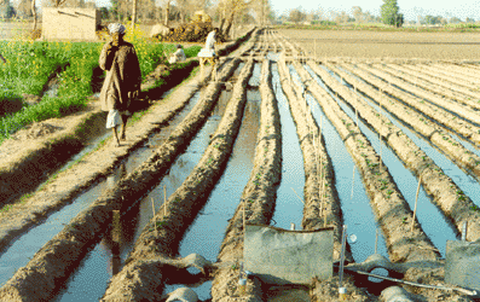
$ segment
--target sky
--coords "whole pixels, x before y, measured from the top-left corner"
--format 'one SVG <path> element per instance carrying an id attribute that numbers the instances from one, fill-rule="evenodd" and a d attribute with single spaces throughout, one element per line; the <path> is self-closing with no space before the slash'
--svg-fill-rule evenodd
<path id="1" fill-rule="evenodd" d="M 464 21 L 467 16 L 476 20 L 480 20 L 480 0 L 397 0 L 398 5 L 406 20 L 416 20 L 416 15 L 431 15 L 435 16 L 439 15 L 448 18 L 457 17 Z M 384 0 L 331 0 L 312 0 L 269 0 L 272 7 L 278 15 L 295 8 L 301 8 L 307 12 L 318 9 L 319 6 L 325 11 L 344 11 L 350 14 L 352 6 L 357 6 L 361 7 L 363 11 L 368 11 L 374 15 L 380 15 L 380 8 Z"/>

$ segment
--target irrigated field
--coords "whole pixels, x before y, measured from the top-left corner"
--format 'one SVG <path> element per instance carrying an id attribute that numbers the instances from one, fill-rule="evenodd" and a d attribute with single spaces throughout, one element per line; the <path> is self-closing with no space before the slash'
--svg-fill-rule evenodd
<path id="1" fill-rule="evenodd" d="M 255 277 L 248 279 L 246 292 L 240 292 L 238 285 L 243 254 L 243 229 L 245 222 L 287 228 L 293 223 L 305 231 L 331 226 L 334 230 L 334 261 L 340 258 L 342 225 L 348 225 L 347 268 L 353 269 L 374 253 L 386 257 L 380 266 L 388 269 L 391 277 L 431 285 L 445 284 L 444 273 L 447 240 L 456 240 L 467 221 L 467 241 L 480 240 L 480 112 L 480 68 L 470 51 L 472 34 L 455 37 L 448 34 L 309 31 L 280 31 L 264 29 L 255 31 L 238 51 L 228 54 L 231 45 L 224 46 L 215 82 L 211 80 L 209 70 L 188 80 L 162 100 L 158 101 L 127 130 L 128 140 L 118 149 L 110 139 L 85 149 L 85 155 L 74 158 L 56 175 L 0 213 L 0 267 L 4 277 L 0 281 L 0 299 L 11 301 L 163 301 L 168 293 L 182 284 L 194 287 L 202 300 L 223 301 L 262 301 L 288 294 L 300 301 L 338 301 L 338 275 L 327 281 L 313 280 L 310 287 L 268 287 Z M 347 290 L 345 301 L 379 301 L 380 291 L 396 283 L 374 283 L 352 272 L 344 282 Z M 405 288 L 420 301 L 471 301 L 467 291 L 432 289 L 410 286 Z M 10 165 L 0 176 L 18 177 L 32 156 L 19 159 L 24 165 Z M 19 196 L 23 187 L 7 180 L 9 190 Z M 54 126 L 52 132 L 41 139 L 62 140 Z M 29 137 L 17 135 L 18 146 L 28 143 Z M 195 275 L 185 268 L 191 264 L 198 269 Z M 426 47 L 445 50 L 441 56 Z M 1 148 L 14 148 L 7 140 Z"/>

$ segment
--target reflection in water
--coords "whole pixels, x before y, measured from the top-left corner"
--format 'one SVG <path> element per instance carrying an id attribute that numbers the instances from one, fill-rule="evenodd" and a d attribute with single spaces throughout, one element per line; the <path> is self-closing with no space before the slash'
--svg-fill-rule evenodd
<path id="1" fill-rule="evenodd" d="M 225 171 L 213 190 L 210 195 L 207 203 L 195 220 L 184 237 L 180 245 L 179 252 L 181 257 L 185 257 L 192 253 L 197 253 L 212 261 L 216 260 L 224 236 L 228 221 L 233 215 L 241 198 L 242 193 L 253 169 L 253 161 L 255 152 L 256 142 L 260 121 L 260 95 L 257 87 L 250 87 L 247 91 L 247 101 L 241 126 Z M 210 299 L 211 282 L 207 282 L 195 288 L 195 291 L 202 300 Z M 164 292 L 170 292 L 184 285 L 167 285 Z M 254 69 L 253 77 L 260 77 L 260 68 Z M 253 83 L 259 79 L 251 79 L 249 83 Z"/>

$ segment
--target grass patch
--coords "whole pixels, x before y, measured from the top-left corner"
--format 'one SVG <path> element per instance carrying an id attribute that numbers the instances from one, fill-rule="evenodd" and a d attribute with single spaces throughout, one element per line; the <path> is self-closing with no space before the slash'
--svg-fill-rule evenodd
<path id="1" fill-rule="evenodd" d="M 93 69 L 98 67 L 98 60 L 104 42 L 64 42 L 0 41 L 0 51 L 7 61 L 7 64 L 0 64 L 0 103 L 11 102 L 20 102 L 23 98 L 23 94 L 40 95 L 52 73 L 61 66 L 65 66 L 65 70 L 58 75 L 59 81 L 58 95 L 54 97 L 44 96 L 38 105 L 24 105 L 20 111 L 2 116 L 0 120 L 0 144 L 12 134 L 29 124 L 42 121 L 50 118 L 61 117 L 77 112 L 85 108 L 88 102 L 88 97 L 92 95 L 91 85 Z M 171 44 L 153 43 L 143 38 L 139 32 L 128 32 L 125 40 L 134 44 L 138 56 L 143 79 L 156 68 L 158 64 L 165 62 L 168 55 L 175 50 L 175 45 Z M 196 56 L 200 50 L 201 46 L 193 46 L 185 49 L 187 56 Z M 180 63 L 178 68 L 183 68 Z M 157 83 L 161 86 L 165 83 Z"/>

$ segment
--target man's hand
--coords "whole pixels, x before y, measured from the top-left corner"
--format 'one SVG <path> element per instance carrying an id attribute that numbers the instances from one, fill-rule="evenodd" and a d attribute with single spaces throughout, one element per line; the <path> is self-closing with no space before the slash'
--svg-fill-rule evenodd
<path id="1" fill-rule="evenodd" d="M 139 90 L 132 90 L 134 91 L 129 91 L 128 94 L 127 93 L 129 99 L 132 100 L 137 99 L 139 95 Z"/>
<path id="2" fill-rule="evenodd" d="M 111 42 L 107 44 L 106 51 L 107 55 L 111 55 L 109 54 L 116 52 L 118 50 L 118 46 L 113 45 Z"/>

